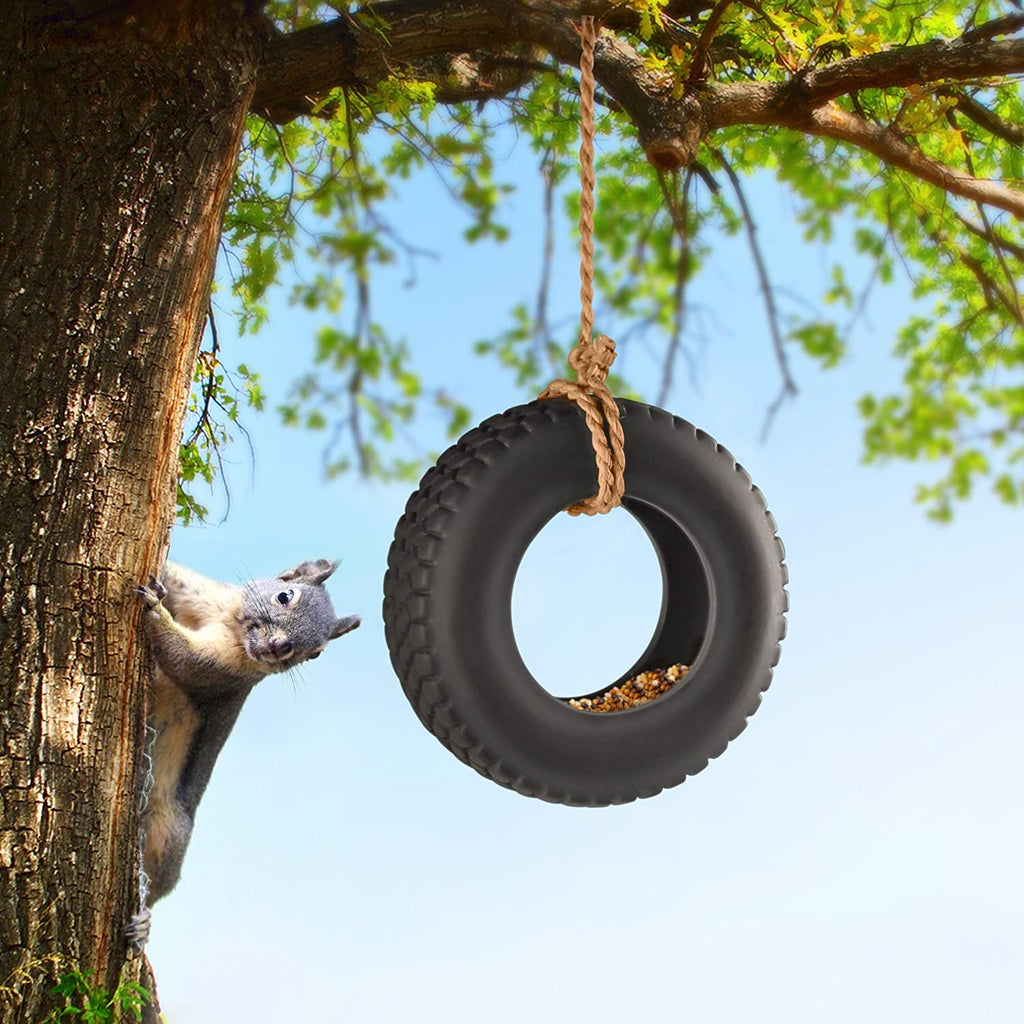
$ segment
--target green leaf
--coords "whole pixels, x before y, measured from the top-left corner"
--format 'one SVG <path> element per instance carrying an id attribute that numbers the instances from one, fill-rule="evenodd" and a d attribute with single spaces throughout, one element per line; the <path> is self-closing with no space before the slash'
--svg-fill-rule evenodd
<path id="1" fill-rule="evenodd" d="M 753 238 L 769 183 L 781 194 L 808 246 L 820 246 L 826 274 L 795 297 L 773 288 L 783 338 L 826 368 L 842 360 L 854 325 L 894 282 L 908 282 L 917 304 L 891 345 L 903 380 L 860 401 L 867 460 L 909 459 L 935 467 L 919 496 L 932 515 L 943 519 L 985 479 L 1003 502 L 1019 503 L 1024 459 L 1024 317 L 1019 296 L 1024 236 L 1020 223 L 994 212 L 985 223 L 975 208 L 851 145 L 797 132 L 746 125 L 719 129 L 700 150 L 694 168 L 660 176 L 647 164 L 633 124 L 615 107 L 599 110 L 595 274 L 598 314 L 622 328 L 620 352 L 634 347 L 665 361 L 676 342 L 684 353 L 700 348 L 706 319 L 707 267 L 730 236 Z M 563 246 L 578 230 L 578 70 L 541 55 L 516 91 L 478 105 L 436 102 L 450 81 L 440 60 L 436 82 L 417 80 L 402 66 L 372 88 L 331 91 L 318 99 L 316 115 L 278 126 L 250 117 L 224 227 L 225 254 L 217 300 L 245 334 L 264 328 L 275 290 L 316 317 L 314 366 L 296 368 L 295 387 L 280 409 L 285 423 L 330 430 L 340 443 L 327 460 L 331 470 L 405 477 L 418 463 L 416 418 L 439 415 L 453 432 L 468 420 L 465 403 L 442 392 L 443 376 L 409 352 L 373 299 L 380 276 L 413 263 L 428 240 L 406 238 L 396 196 L 419 173 L 440 184 L 437 216 L 457 216 L 467 243 L 505 241 L 523 213 L 510 207 L 503 160 L 513 143 L 529 146 L 558 216 L 549 227 Z M 847 0 L 697 5 L 688 14 L 659 0 L 628 0 L 611 30 L 633 49 L 666 96 L 686 91 L 698 39 L 710 44 L 702 58 L 708 85 L 770 85 L 844 59 L 937 39 L 959 40 L 966 29 L 1005 13 L 1005 5 Z M 1024 124 L 1024 103 L 1017 80 L 991 78 L 917 88 L 867 89 L 834 99 L 838 107 L 897 135 L 956 172 L 1018 185 L 1024 178 L 1024 151 L 961 113 L 970 100 L 1010 125 Z M 206 510 L 184 491 L 215 481 L 218 447 L 266 398 L 248 362 L 229 372 L 210 352 L 197 372 L 182 458 L 181 516 L 195 518 Z M 538 279 L 517 282 L 505 325 L 471 346 L 529 395 L 563 369 L 575 328 L 564 324 L 565 304 L 540 309 Z M 281 32 L 292 32 L 336 16 L 313 4 L 271 0 L 265 11 Z M 387 46 L 391 26 L 366 5 L 348 14 L 361 30 Z M 722 166 L 732 170 L 752 208 L 745 209 Z M 761 238 L 771 280 L 777 253 Z M 752 263 L 744 281 L 758 288 Z M 1004 239 L 998 252 L 985 232 Z"/>

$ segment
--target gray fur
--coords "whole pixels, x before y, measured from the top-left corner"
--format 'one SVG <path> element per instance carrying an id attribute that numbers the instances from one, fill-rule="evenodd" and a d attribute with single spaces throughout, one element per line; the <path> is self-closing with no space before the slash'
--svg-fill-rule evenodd
<path id="1" fill-rule="evenodd" d="M 252 580 L 245 585 L 245 611 L 246 645 L 250 656 L 267 662 L 271 671 L 282 671 L 319 654 L 329 640 L 338 637 L 359 625 L 359 616 L 336 617 L 323 583 L 335 570 L 339 563 L 321 559 L 306 562 L 271 579 Z M 282 654 L 281 644 L 288 645 Z"/>
<path id="2" fill-rule="evenodd" d="M 143 827 L 147 829 L 144 866 L 150 877 L 150 904 L 169 892 L 177 882 L 198 807 L 219 754 L 252 688 L 268 674 L 283 672 L 319 655 L 329 642 L 360 625 L 359 615 L 336 617 L 324 584 L 338 564 L 321 559 L 304 562 L 274 578 L 252 580 L 240 587 L 219 583 L 169 562 L 160 581 L 154 579 L 138 593 L 147 608 L 146 620 L 157 669 L 150 712 L 159 732 L 154 744 L 153 785 Z M 138 944 L 138 920 L 145 915 L 137 915 L 127 933 Z"/>

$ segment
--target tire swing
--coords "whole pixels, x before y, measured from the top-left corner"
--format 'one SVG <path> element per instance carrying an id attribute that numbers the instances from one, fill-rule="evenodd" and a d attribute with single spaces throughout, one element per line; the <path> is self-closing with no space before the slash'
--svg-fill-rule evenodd
<path id="1" fill-rule="evenodd" d="M 742 731 L 770 683 L 785 631 L 787 573 L 781 541 L 762 495 L 729 452 L 685 420 L 643 403 L 613 399 L 603 381 L 614 356 L 614 343 L 603 336 L 592 346 L 593 18 L 583 20 L 581 75 L 583 193 L 581 199 L 583 310 L 580 343 L 569 357 L 578 381 L 555 381 L 535 401 L 486 420 L 446 451 L 422 479 L 397 525 L 384 583 L 384 629 L 395 671 L 420 720 L 454 755 L 489 779 L 524 795 L 572 805 L 599 806 L 650 797 L 700 771 Z M 564 508 L 572 514 L 605 512 L 620 504 L 641 524 L 657 553 L 663 577 L 662 606 L 654 638 L 628 673 L 586 694 L 558 699 L 540 685 L 524 664 L 512 633 L 512 587 L 523 555 L 545 524 Z M 615 623 L 615 587 L 602 601 L 605 620 Z"/>

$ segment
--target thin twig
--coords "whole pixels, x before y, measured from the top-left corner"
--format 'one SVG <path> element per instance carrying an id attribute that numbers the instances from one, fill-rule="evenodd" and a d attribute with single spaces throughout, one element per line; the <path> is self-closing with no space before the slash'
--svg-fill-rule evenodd
<path id="1" fill-rule="evenodd" d="M 984 226 L 979 225 L 969 220 L 960 213 L 955 212 L 956 218 L 969 232 L 986 241 L 992 246 L 1005 252 L 1019 260 L 1024 261 L 1024 247 L 998 233 L 991 224 Z"/>
<path id="2" fill-rule="evenodd" d="M 779 316 L 767 267 L 757 237 L 757 227 L 738 176 L 723 152 L 717 149 L 711 150 L 729 178 L 739 204 L 765 305 L 770 333 L 782 383 L 779 394 L 769 407 L 762 430 L 762 439 L 767 437 L 775 416 L 785 401 L 795 395 L 798 389 L 792 377 L 779 322 Z"/>
<path id="3" fill-rule="evenodd" d="M 544 185 L 543 200 L 544 233 L 542 247 L 542 257 L 534 320 L 534 340 L 535 358 L 540 362 L 542 347 L 550 336 L 548 316 L 549 296 L 552 272 L 555 240 L 554 231 L 554 150 L 549 147 L 545 152 L 541 164 L 541 174 Z"/>
<path id="4" fill-rule="evenodd" d="M 1021 126 L 1002 117 L 970 95 L 955 87 L 947 87 L 937 90 L 937 95 L 954 97 L 956 101 L 956 109 L 976 125 L 1016 147 L 1024 146 L 1024 130 Z"/>
<path id="5" fill-rule="evenodd" d="M 720 186 L 708 168 L 704 164 L 695 161 L 690 168 L 705 185 L 712 194 L 717 196 L 720 191 Z"/>
<path id="6" fill-rule="evenodd" d="M 1009 289 L 1007 297 L 1012 303 L 1012 307 L 1007 307 L 1007 311 L 1014 315 L 1018 324 L 1024 326 L 1024 318 L 1019 299 L 1019 289 L 1015 275 L 1011 272 L 1007 263 L 1004 252 L 997 245 L 992 247 Z M 983 203 L 975 203 L 983 226 L 986 237 L 991 238 L 993 234 L 993 227 Z M 976 173 L 972 156 L 967 139 L 962 136 L 965 153 L 965 162 L 968 170 L 974 177 Z M 946 114 L 950 124 L 955 130 L 959 130 L 955 113 L 950 109 Z M 1004 295 L 1000 289 L 999 294 Z"/>
<path id="7" fill-rule="evenodd" d="M 688 81 L 692 85 L 697 84 L 706 78 L 707 64 L 711 44 L 721 21 L 727 10 L 732 4 L 734 0 L 720 0 L 715 5 L 702 29 L 693 53 Z"/>
<path id="8" fill-rule="evenodd" d="M 669 190 L 665 172 L 658 173 L 659 185 L 672 219 L 674 234 L 680 239 L 680 250 L 677 262 L 673 304 L 673 326 L 663 363 L 662 378 L 656 403 L 661 406 L 665 405 L 674 383 L 674 365 L 682 345 L 682 339 L 686 323 L 686 288 L 690 274 L 691 241 L 689 227 L 689 188 L 695 173 L 692 168 L 687 170 L 680 190 L 678 172 L 673 172 L 673 189 Z M 683 348 L 689 367 L 691 383 L 696 384 L 694 364 L 689 353 Z"/>
<path id="9" fill-rule="evenodd" d="M 194 443 L 209 423 L 209 411 L 215 388 L 215 376 L 218 363 L 219 343 L 212 301 L 212 295 L 208 300 L 208 321 L 211 333 L 211 348 L 208 353 L 203 353 L 209 363 L 208 375 L 202 389 L 203 393 L 203 406 L 195 426 L 188 439 L 184 443 L 186 447 Z M 210 431 L 211 441 L 216 451 L 216 444 Z"/>

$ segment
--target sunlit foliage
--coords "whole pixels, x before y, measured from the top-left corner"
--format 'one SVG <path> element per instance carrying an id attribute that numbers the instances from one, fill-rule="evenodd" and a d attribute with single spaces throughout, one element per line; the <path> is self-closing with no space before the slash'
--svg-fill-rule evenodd
<path id="1" fill-rule="evenodd" d="M 932 515 L 944 519 L 983 477 L 1007 503 L 1024 502 L 1024 320 L 1017 283 L 1024 257 L 1019 221 L 1004 212 L 960 198 L 856 146 L 784 128 L 738 125 L 707 136 L 693 165 L 667 174 L 649 166 L 628 117 L 599 90 L 601 146 L 596 265 L 599 302 L 633 333 L 662 347 L 662 392 L 643 397 L 662 401 L 693 349 L 692 305 L 708 255 L 724 233 L 748 235 L 780 372 L 777 405 L 793 391 L 789 353 L 799 350 L 828 368 L 843 362 L 851 326 L 876 289 L 909 278 L 917 307 L 894 343 L 904 369 L 901 391 L 863 396 L 865 458 L 931 460 L 942 468 L 918 493 Z M 250 119 L 225 230 L 222 279 L 231 281 L 231 295 L 215 295 L 218 309 L 233 310 L 244 333 L 265 325 L 270 291 L 288 286 L 290 300 L 322 317 L 312 367 L 298 367 L 292 395 L 280 411 L 287 423 L 324 431 L 330 473 L 351 469 L 386 477 L 413 477 L 423 468 L 401 439 L 416 415 L 429 406 L 441 411 L 453 436 L 469 422 L 468 404 L 413 369 L 408 340 L 394 336 L 372 297 L 380 268 L 418 256 L 388 215 L 387 202 L 411 175 L 430 166 L 466 216 L 466 243 L 508 236 L 504 206 L 513 185 L 503 180 L 496 141 L 512 130 L 528 141 L 548 197 L 548 233 L 573 231 L 579 110 L 574 69 L 532 50 L 530 72 L 516 89 L 485 102 L 438 102 L 445 84 L 410 66 L 363 90 L 336 90 L 320 100 L 314 114 L 277 126 L 254 115 Z M 613 28 L 655 69 L 671 76 L 678 97 L 707 83 L 788 81 L 810 68 L 939 38 L 952 40 L 1017 8 L 1009 3 L 902 2 L 674 3 L 669 0 L 634 0 Z M 1024 109 L 1017 79 L 941 79 L 916 87 L 863 89 L 838 96 L 837 104 L 870 124 L 886 126 L 925 155 L 967 176 L 1021 186 Z M 829 240 L 839 224 L 870 271 L 853 282 L 848 258 L 835 261 L 826 292 L 782 309 L 775 297 L 771 252 L 760 251 L 745 187 L 753 175 L 772 175 L 788 193 L 807 241 Z M 549 323 L 543 264 L 535 305 L 511 308 L 507 331 L 478 341 L 476 350 L 507 367 L 528 397 L 561 369 L 573 332 Z M 184 479 L 211 478 L 213 450 L 242 403 L 263 404 L 257 377 L 244 367 L 228 375 L 213 349 L 197 370 L 196 429 L 183 450 Z M 386 39 L 389 24 L 352 6 L 278 2 L 267 8 L 283 32 L 350 12 Z M 202 510 L 182 491 L 184 515 Z"/>

